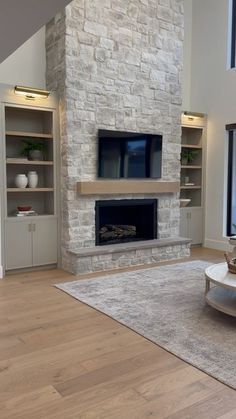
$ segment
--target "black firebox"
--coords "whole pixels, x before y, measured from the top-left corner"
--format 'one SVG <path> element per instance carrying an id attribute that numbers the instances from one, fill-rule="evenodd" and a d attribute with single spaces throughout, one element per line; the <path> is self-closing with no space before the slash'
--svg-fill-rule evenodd
<path id="1" fill-rule="evenodd" d="M 128 199 L 118 200 L 104 200 L 96 201 L 95 206 L 96 245 L 104 245 L 128 242 L 132 241 L 151 240 L 157 238 L 157 211 L 158 203 L 157 199 Z"/>

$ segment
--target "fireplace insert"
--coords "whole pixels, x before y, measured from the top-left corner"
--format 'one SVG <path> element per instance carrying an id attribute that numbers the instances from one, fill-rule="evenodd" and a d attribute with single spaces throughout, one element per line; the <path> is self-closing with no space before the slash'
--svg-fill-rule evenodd
<path id="1" fill-rule="evenodd" d="M 103 130 L 99 130 L 98 133 L 99 148 L 98 163 L 98 177 L 107 178 L 161 178 L 162 145 L 162 136 L 158 135 L 139 133 L 124 132 Z"/>
<path id="2" fill-rule="evenodd" d="M 96 201 L 95 206 L 96 245 L 103 245 L 121 243 L 133 241 L 148 240 L 157 239 L 157 199 L 126 199 L 124 200 L 106 200 Z"/>

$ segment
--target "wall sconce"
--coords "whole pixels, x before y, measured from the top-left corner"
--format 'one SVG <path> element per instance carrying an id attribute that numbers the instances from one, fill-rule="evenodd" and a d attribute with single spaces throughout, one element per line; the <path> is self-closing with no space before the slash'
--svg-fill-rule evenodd
<path id="1" fill-rule="evenodd" d="M 26 99 L 30 100 L 34 100 L 37 98 L 42 98 L 46 99 L 49 95 L 51 93 L 47 90 L 42 89 L 34 88 L 23 86 L 16 85 L 14 89 L 15 94 L 21 95 L 25 97 Z"/>
<path id="2" fill-rule="evenodd" d="M 202 113 L 196 112 L 184 111 L 182 114 L 182 115 L 187 117 L 190 120 L 192 120 L 200 118 L 204 118 L 206 116 Z"/>

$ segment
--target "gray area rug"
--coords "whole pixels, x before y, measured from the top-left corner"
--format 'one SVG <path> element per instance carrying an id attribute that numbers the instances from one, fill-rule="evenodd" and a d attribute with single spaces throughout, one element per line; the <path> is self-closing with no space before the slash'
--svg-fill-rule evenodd
<path id="1" fill-rule="evenodd" d="M 201 370 L 236 389 L 236 319 L 215 310 L 206 304 L 204 298 L 205 283 L 204 272 L 209 263 L 202 261 L 193 261 L 154 268 L 105 276 L 96 279 L 80 280 L 55 286 L 77 299 L 102 312 L 142 335 Z"/>

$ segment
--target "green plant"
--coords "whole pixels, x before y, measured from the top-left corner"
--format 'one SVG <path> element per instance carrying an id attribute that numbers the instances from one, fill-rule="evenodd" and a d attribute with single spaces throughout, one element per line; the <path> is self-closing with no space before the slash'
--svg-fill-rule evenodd
<path id="1" fill-rule="evenodd" d="M 38 150 L 42 152 L 44 152 L 45 148 L 45 144 L 41 143 L 42 142 L 38 142 L 27 140 L 29 141 L 24 141 L 23 144 L 22 150 L 22 154 L 28 156 L 30 152 L 30 151 L 34 150 Z"/>
<path id="2" fill-rule="evenodd" d="M 183 159 L 187 159 L 187 162 L 190 163 L 194 160 L 195 157 L 199 154 L 199 150 L 183 150 L 181 153 L 181 160 Z"/>

